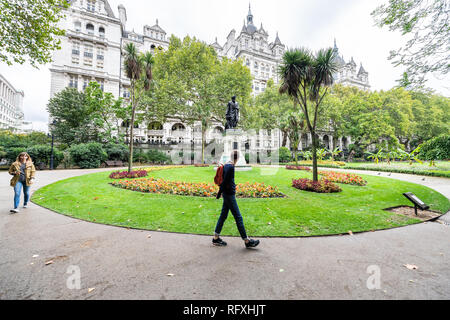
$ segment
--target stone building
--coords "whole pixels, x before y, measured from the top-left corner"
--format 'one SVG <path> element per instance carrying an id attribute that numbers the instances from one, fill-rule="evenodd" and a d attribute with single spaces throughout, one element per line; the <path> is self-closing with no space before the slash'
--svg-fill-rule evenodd
<path id="1" fill-rule="evenodd" d="M 129 43 L 134 43 L 139 50 L 153 52 L 158 49 L 166 50 L 169 45 L 166 32 L 157 19 L 154 25 L 145 25 L 141 32 L 127 29 L 127 12 L 123 5 L 118 5 L 118 16 L 116 17 L 107 0 L 70 0 L 70 6 L 66 11 L 66 18 L 60 22 L 60 27 L 66 30 L 66 35 L 61 37 L 61 50 L 55 51 L 51 68 L 51 97 L 68 86 L 82 90 L 92 81 L 97 81 L 105 92 L 111 92 L 116 97 L 130 98 L 130 82 L 124 74 L 123 65 L 124 48 Z M 281 41 L 278 32 L 272 41 L 262 24 L 257 28 L 250 6 L 239 35 L 234 29 L 230 31 L 223 46 L 216 41 L 212 44 L 219 56 L 234 59 L 241 59 L 250 70 L 253 77 L 253 96 L 264 92 L 268 79 L 273 79 L 275 83 L 279 82 L 277 71 L 286 47 Z M 198 145 L 201 141 L 200 122 L 190 126 L 175 119 L 169 119 L 164 123 L 154 122 L 137 125 L 135 129 L 135 142 L 147 147 L 171 146 L 182 143 Z M 282 145 L 282 136 L 280 130 L 261 130 L 246 143 L 250 151 L 277 150 Z M 369 88 L 367 72 L 361 67 L 355 77 L 356 66 L 353 59 L 347 64 L 341 56 L 341 70 L 336 76 L 340 83 Z M 217 123 L 208 130 L 206 138 L 208 143 L 216 139 L 220 142 L 224 128 L 223 124 Z M 318 136 L 332 148 L 332 132 L 324 132 Z M 308 147 L 312 137 L 306 137 L 300 148 Z M 340 138 L 339 145 L 345 146 L 348 140 Z M 125 132 L 128 123 L 124 122 L 122 126 Z"/>
<path id="2" fill-rule="evenodd" d="M 22 133 L 24 124 L 24 116 L 23 105 L 24 93 L 22 90 L 18 90 L 0 73 L 0 129 L 10 130 L 16 133 Z"/>

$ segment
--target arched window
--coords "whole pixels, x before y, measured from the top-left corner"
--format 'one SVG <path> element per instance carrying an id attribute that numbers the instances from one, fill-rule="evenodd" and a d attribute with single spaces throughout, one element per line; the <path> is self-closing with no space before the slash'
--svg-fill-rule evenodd
<path id="1" fill-rule="evenodd" d="M 217 127 L 214 128 L 214 133 L 217 134 L 222 134 L 223 133 L 223 129 L 222 128 L 217 126 Z"/>
<path id="2" fill-rule="evenodd" d="M 105 36 L 105 31 L 104 27 L 99 27 L 99 36 L 102 38 L 106 37 Z"/>
<path id="3" fill-rule="evenodd" d="M 186 129 L 184 125 L 180 123 L 178 123 L 174 125 L 173 124 L 172 131 L 185 131 Z"/>
<path id="4" fill-rule="evenodd" d="M 94 33 L 94 26 L 90 23 L 89 22 L 86 26 L 86 30 L 89 35 L 93 35 Z"/>

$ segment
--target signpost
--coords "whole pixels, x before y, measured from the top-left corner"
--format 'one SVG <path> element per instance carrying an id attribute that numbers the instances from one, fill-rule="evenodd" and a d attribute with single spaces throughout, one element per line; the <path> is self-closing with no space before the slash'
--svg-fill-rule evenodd
<path id="1" fill-rule="evenodd" d="M 430 208 L 428 205 L 427 205 L 415 195 L 413 193 L 409 192 L 407 193 L 403 193 L 404 196 L 414 204 L 415 208 L 415 213 L 417 217 L 418 213 L 417 209 L 419 208 L 422 210 L 426 210 Z"/>

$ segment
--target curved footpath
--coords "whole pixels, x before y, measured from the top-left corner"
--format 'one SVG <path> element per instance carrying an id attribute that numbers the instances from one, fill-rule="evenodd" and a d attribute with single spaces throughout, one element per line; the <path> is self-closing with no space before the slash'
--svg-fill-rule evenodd
<path id="1" fill-rule="evenodd" d="M 89 223 L 61 215 L 34 205 L 18 214 L 9 214 L 14 197 L 7 172 L 0 172 L 0 299 L 206 299 L 217 300 L 266 299 L 270 300 L 305 299 L 450 299 L 450 227 L 444 223 L 449 214 L 437 221 L 388 230 L 349 235 L 308 238 L 263 238 L 257 250 L 245 249 L 240 239 L 227 237 L 228 247 L 212 247 L 210 237 L 135 230 Z M 390 178 L 410 181 L 429 186 L 450 198 L 450 179 L 416 176 L 401 174 L 391 174 Z M 37 181 L 32 191 L 56 181 L 71 177 L 106 170 L 37 171 Z M 74 277 L 79 270 L 81 289 L 74 288 Z M 362 174 L 378 175 L 377 172 L 357 171 Z M 411 270 L 404 265 L 415 265 L 419 269 Z M 379 274 L 379 289 L 373 280 Z M 381 177 L 387 177 L 388 173 L 381 173 Z M 228 223 L 234 223 L 232 216 Z"/>

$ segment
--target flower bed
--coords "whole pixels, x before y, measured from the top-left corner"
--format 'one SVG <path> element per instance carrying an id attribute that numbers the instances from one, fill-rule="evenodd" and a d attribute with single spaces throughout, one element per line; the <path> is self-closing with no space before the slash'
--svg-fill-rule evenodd
<path id="1" fill-rule="evenodd" d="M 354 185 L 363 186 L 367 185 L 367 181 L 366 181 L 361 177 L 357 175 L 348 173 L 335 172 L 331 171 L 319 171 L 318 174 L 321 175 L 327 180 L 331 182 L 346 184 Z"/>
<path id="2" fill-rule="evenodd" d="M 110 174 L 109 178 L 114 179 L 134 178 L 139 178 L 144 177 L 148 175 L 148 172 L 145 170 L 139 170 L 137 171 L 130 171 L 132 172 L 124 171 L 120 171 L 114 172 Z"/>
<path id="3" fill-rule="evenodd" d="M 111 183 L 113 186 L 134 191 L 155 193 L 160 194 L 167 194 L 204 197 L 216 197 L 219 188 L 214 184 L 204 183 L 194 183 L 184 182 L 166 181 L 162 179 L 156 179 L 150 176 L 150 178 L 135 180 L 127 180 L 115 181 Z M 276 187 L 267 186 L 262 183 L 245 183 L 236 185 L 236 197 L 245 198 L 266 198 L 285 197 Z"/>
<path id="4" fill-rule="evenodd" d="M 342 190 L 339 186 L 325 179 L 322 179 L 316 182 L 310 179 L 305 178 L 303 179 L 299 179 L 297 180 L 293 179 L 292 186 L 300 190 L 313 192 L 320 193 L 334 193 L 341 192 Z"/>
<path id="5" fill-rule="evenodd" d="M 141 169 L 144 170 L 145 170 L 150 173 L 150 172 L 157 171 L 172 169 L 183 168 L 187 166 L 179 165 L 169 165 L 167 166 L 162 166 L 148 167 Z"/>
<path id="6" fill-rule="evenodd" d="M 310 167 L 300 166 L 291 165 L 287 165 L 286 168 L 288 170 L 298 170 L 311 171 L 311 168 Z"/>
<path id="7" fill-rule="evenodd" d="M 320 166 L 327 167 L 336 167 L 336 168 L 345 166 L 346 164 L 346 163 L 341 161 L 323 160 L 318 160 L 317 163 L 319 168 Z M 302 161 L 298 162 L 302 165 L 305 165 L 312 166 L 312 161 L 310 160 L 306 161 Z"/>

